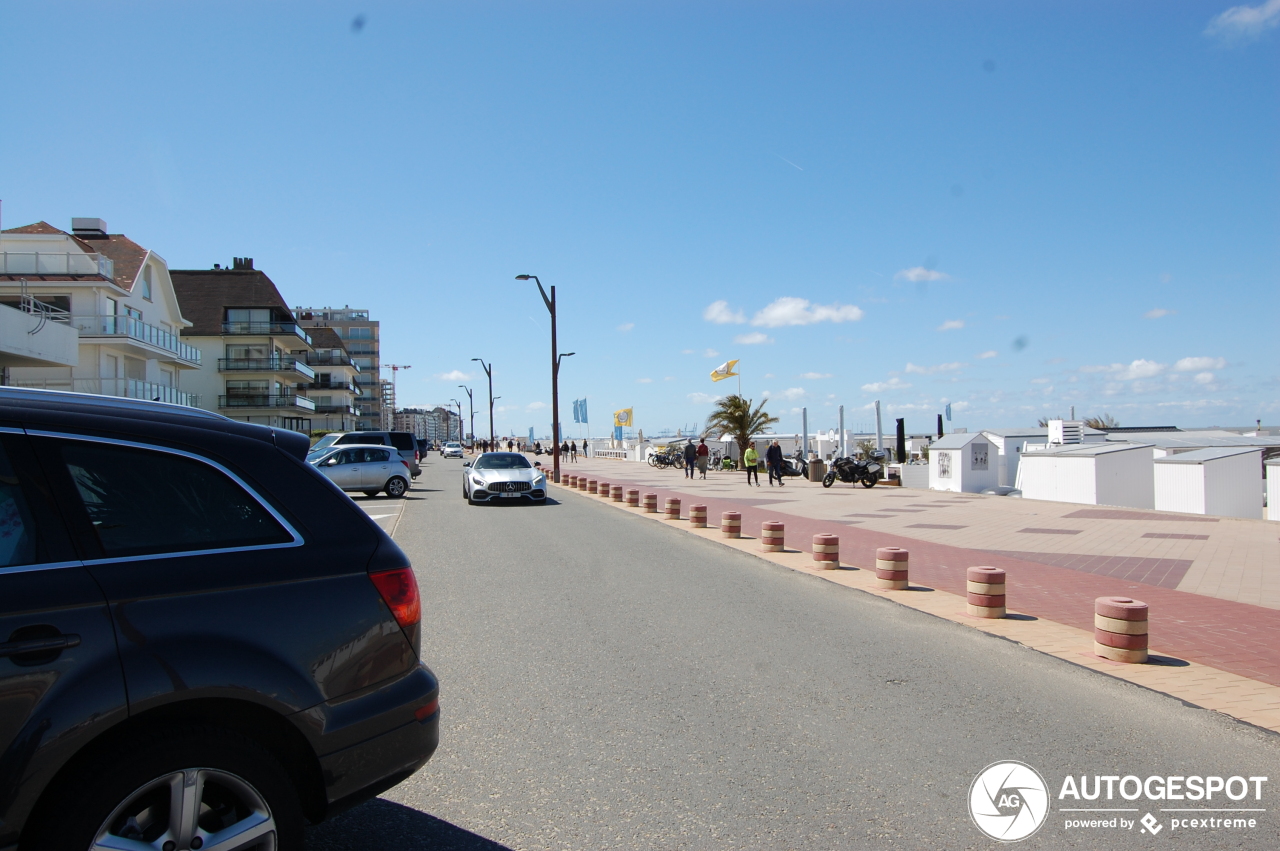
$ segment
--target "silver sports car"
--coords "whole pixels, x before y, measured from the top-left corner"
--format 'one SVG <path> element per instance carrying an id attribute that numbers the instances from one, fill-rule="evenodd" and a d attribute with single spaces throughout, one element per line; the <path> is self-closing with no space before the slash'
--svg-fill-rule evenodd
<path id="1" fill-rule="evenodd" d="M 531 464 L 523 454 L 511 452 L 490 452 L 482 454 L 473 462 L 465 462 L 464 467 L 463 495 L 471 505 L 494 500 L 519 499 L 528 499 L 536 503 L 544 503 L 547 495 L 546 478 L 539 466 Z"/>

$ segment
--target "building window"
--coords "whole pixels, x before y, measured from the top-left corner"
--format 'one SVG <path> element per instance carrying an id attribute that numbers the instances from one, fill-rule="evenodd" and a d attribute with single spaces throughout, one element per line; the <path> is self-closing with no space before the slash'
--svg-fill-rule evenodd
<path id="1" fill-rule="evenodd" d="M 141 296 L 148 301 L 152 300 L 152 285 L 151 268 L 149 265 L 143 267 L 141 282 Z"/>
<path id="2" fill-rule="evenodd" d="M 345 339 L 362 340 L 370 340 L 373 338 L 372 331 L 372 327 L 350 327 L 346 329 L 346 333 L 342 335 Z"/>

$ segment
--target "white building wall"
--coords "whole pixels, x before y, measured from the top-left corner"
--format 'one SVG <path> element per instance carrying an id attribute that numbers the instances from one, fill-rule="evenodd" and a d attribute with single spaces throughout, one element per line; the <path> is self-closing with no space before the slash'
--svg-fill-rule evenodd
<path id="1" fill-rule="evenodd" d="M 1263 484 L 1260 478 L 1261 450 L 1209 461 L 1203 464 L 1206 489 L 1206 513 L 1210 515 L 1256 519 L 1262 517 L 1261 495 Z"/>
<path id="2" fill-rule="evenodd" d="M 1154 460 L 1151 447 L 1147 446 L 1124 451 L 1112 452 L 1096 456 L 1095 468 L 1097 504 L 1115 506 L 1151 509 L 1155 507 L 1154 496 Z"/>
<path id="3" fill-rule="evenodd" d="M 1154 464 L 1154 507 L 1158 510 L 1197 514 L 1206 514 L 1204 466 L 1196 464 Z"/>
<path id="4" fill-rule="evenodd" d="M 1098 503 L 1093 456 L 1075 457 L 1029 453 L 1022 458 L 1016 483 L 1025 498 L 1093 505 Z"/>
<path id="5" fill-rule="evenodd" d="M 1280 522 L 1280 463 L 1269 463 L 1266 468 L 1267 508 L 1266 519 Z"/>

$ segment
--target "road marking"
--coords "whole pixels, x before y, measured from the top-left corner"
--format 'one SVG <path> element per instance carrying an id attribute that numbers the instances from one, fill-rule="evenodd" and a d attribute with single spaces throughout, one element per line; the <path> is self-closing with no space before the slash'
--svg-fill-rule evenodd
<path id="1" fill-rule="evenodd" d="M 378 520 L 379 519 L 384 519 L 384 518 L 397 516 L 397 513 L 390 513 L 386 514 L 369 514 L 368 516 L 372 519 Z"/>

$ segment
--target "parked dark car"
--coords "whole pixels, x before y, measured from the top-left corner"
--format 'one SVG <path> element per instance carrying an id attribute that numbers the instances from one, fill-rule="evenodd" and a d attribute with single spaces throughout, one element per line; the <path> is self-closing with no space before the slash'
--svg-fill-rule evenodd
<path id="1" fill-rule="evenodd" d="M 420 659 L 419 589 L 406 556 L 349 498 L 304 461 L 309 441 L 301 434 L 234 421 L 187 407 L 69 393 L 0 387 L 0 750 L 0 849 L 166 848 L 302 848 L 302 827 L 395 785 L 425 764 L 438 745 L 438 680 Z"/>

